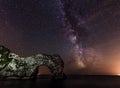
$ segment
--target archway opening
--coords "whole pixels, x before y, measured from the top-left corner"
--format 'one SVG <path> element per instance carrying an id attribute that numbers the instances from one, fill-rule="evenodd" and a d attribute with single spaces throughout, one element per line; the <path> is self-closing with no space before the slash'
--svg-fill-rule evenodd
<path id="1" fill-rule="evenodd" d="M 37 77 L 38 76 L 41 78 L 51 78 L 52 76 L 51 70 L 46 66 L 40 66 L 38 69 Z"/>

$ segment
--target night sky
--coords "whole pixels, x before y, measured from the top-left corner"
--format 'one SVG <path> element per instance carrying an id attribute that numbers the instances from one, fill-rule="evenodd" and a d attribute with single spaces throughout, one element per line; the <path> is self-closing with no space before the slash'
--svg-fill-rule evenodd
<path id="1" fill-rule="evenodd" d="M 5 46 L 9 48 L 13 52 L 25 57 L 37 54 L 37 53 L 58 54 L 62 57 L 65 63 L 65 72 L 75 74 L 120 74 L 120 23 L 120 0 L 0 0 L 0 44 Z"/>

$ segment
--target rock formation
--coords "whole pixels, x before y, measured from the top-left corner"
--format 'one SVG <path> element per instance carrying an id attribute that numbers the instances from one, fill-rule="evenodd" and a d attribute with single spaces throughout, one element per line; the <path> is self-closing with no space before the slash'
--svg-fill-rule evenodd
<path id="1" fill-rule="evenodd" d="M 43 66 L 43 65 L 48 67 L 53 75 L 52 74 L 53 79 L 64 79 L 64 75 L 65 76 L 63 72 L 64 64 L 64 63 L 60 56 L 58 55 L 51 55 L 43 54 L 39 54 L 32 56 L 24 58 L 25 57 L 20 57 L 20 56 L 16 54 L 11 52 L 10 50 L 3 46 L 0 46 L 0 76 L 5 77 L 16 77 L 20 78 L 29 77 L 29 78 L 34 77 L 36 76 L 38 72 L 38 68 L 41 66 Z"/>

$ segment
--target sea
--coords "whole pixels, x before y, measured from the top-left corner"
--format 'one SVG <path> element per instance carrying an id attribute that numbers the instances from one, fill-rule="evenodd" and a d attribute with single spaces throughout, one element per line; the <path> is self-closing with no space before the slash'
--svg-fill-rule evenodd
<path id="1" fill-rule="evenodd" d="M 38 77 L 35 79 L 4 79 L 0 80 L 0 88 L 120 88 L 120 78 L 119 76 L 103 75 L 70 75 L 64 80 L 51 80 L 49 76 L 44 76 Z"/>

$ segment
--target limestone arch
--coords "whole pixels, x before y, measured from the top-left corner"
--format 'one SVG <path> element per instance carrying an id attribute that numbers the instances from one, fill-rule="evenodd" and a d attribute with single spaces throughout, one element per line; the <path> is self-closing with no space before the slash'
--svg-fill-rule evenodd
<path id="1" fill-rule="evenodd" d="M 39 67 L 43 65 L 47 67 L 48 67 L 48 68 L 52 74 L 53 78 L 51 79 L 63 79 L 65 78 L 65 74 L 63 73 L 64 63 L 60 56 L 58 55 L 52 55 L 42 54 L 38 54 L 34 56 L 28 57 L 27 58 L 21 57 L 18 55 L 14 53 L 10 52 L 10 50 L 3 46 L 0 46 L 0 52 L 1 56 L 0 60 L 1 58 L 0 62 L 1 60 L 0 64 L 1 62 L 0 69 L 0 75 L 3 76 L 9 76 L 9 77 L 14 75 L 15 76 L 19 77 L 19 78 L 27 76 L 25 77 L 29 77 L 37 75 Z M 10 68 L 9 67 L 11 67 L 7 65 L 9 65 L 9 63 L 11 64 L 15 63 L 13 64 L 17 64 L 15 68 L 16 68 L 18 69 L 14 69 L 14 70 Z M 9 68 L 9 69 L 10 70 L 6 70 L 8 69 Z M 33 63 L 30 62 L 35 62 Z M 13 66 L 15 65 L 10 65 Z M 19 65 L 18 63 L 19 61 Z"/>
<path id="2" fill-rule="evenodd" d="M 56 66 L 56 68 L 52 68 L 44 64 L 37 66 L 33 73 L 31 76 L 33 77 L 36 77 L 36 76 L 42 76 L 37 74 L 39 74 L 39 71 L 41 71 L 41 67 L 44 67 L 47 68 L 48 71 L 49 71 L 50 74 L 49 75 L 50 78 L 52 78 L 52 79 L 61 79 L 62 78 L 64 79 L 65 74 L 63 73 L 63 67 L 61 67 L 60 65 Z M 46 75 L 46 74 L 43 74 L 43 75 Z M 59 71 L 61 69 L 61 71 Z M 62 69 L 61 68 L 62 68 Z"/>

